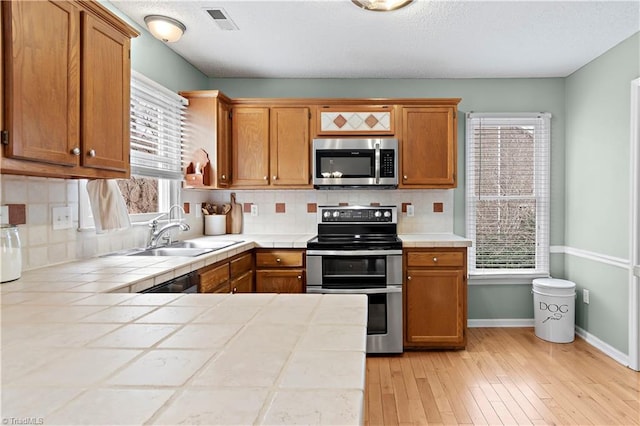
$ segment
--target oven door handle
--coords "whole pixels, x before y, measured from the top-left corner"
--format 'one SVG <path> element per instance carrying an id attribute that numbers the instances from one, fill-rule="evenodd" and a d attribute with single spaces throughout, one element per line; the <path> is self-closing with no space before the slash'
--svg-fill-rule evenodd
<path id="1" fill-rule="evenodd" d="M 325 289 L 321 287 L 311 287 L 307 286 L 307 293 L 322 294 L 377 294 L 402 293 L 402 286 L 390 286 L 383 288 L 356 289 Z"/>
<path id="2" fill-rule="evenodd" d="M 307 250 L 306 253 L 309 256 L 375 256 L 398 255 L 402 255 L 402 250 Z"/>

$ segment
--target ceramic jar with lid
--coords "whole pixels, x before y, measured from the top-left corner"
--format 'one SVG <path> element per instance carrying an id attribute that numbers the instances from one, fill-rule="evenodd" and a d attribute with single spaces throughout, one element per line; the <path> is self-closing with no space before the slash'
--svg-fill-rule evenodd
<path id="1" fill-rule="evenodd" d="M 13 225 L 0 225 L 0 253 L 1 257 L 0 268 L 0 282 L 4 283 L 6 282 L 15 280 L 20 278 L 22 266 L 21 247 L 17 226 Z"/>

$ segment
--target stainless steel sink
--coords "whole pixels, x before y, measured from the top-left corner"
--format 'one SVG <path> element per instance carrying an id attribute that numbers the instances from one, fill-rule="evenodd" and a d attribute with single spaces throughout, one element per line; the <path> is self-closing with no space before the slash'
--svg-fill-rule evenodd
<path id="1" fill-rule="evenodd" d="M 211 240 L 197 241 L 192 240 L 190 241 L 179 241 L 166 246 L 142 249 L 135 249 L 129 252 L 122 253 L 127 256 L 179 256 L 194 257 L 215 251 L 243 242 L 244 241 L 226 240 Z"/>
<path id="2" fill-rule="evenodd" d="M 127 256 L 180 256 L 193 257 L 208 253 L 215 251 L 215 249 L 211 248 L 196 248 L 174 247 L 161 247 L 157 248 L 149 248 L 142 251 L 132 253 Z"/>

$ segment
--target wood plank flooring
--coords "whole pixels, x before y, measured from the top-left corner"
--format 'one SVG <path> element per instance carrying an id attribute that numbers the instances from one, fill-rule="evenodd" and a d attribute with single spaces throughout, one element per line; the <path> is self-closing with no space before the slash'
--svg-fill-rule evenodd
<path id="1" fill-rule="evenodd" d="M 621 365 L 579 338 L 569 344 L 557 344 L 544 341 L 535 337 L 533 328 L 470 328 L 468 332 L 467 349 L 462 351 L 439 351 L 407 352 L 398 356 L 367 356 L 367 369 L 365 399 L 365 425 L 453 425 L 458 424 L 503 425 L 640 425 L 640 374 Z"/>

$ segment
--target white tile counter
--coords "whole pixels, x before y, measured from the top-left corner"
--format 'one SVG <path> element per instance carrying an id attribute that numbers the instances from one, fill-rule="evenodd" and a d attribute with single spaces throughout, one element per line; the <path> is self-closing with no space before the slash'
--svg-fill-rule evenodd
<path id="1" fill-rule="evenodd" d="M 206 238 L 242 240 L 246 242 L 199 257 L 110 256 L 95 258 L 24 272 L 20 280 L 0 285 L 2 332 L 2 393 L 1 418 L 7 424 L 219 424 L 363 424 L 367 306 L 366 295 L 188 294 L 139 294 L 134 292 L 257 247 L 276 248 L 304 248 L 312 235 L 226 235 Z"/>
<path id="2" fill-rule="evenodd" d="M 404 248 L 454 247 L 470 247 L 472 244 L 472 240 L 450 233 L 426 233 L 422 234 L 402 234 L 397 236 L 402 240 Z"/>
<path id="3" fill-rule="evenodd" d="M 29 418 L 36 424 L 208 424 L 240 425 L 257 424 L 361 424 L 363 420 L 367 308 L 366 296 L 243 294 L 97 294 L 68 292 L 69 298 L 45 297 L 23 303 L 2 303 L 2 419 L 11 425 Z"/>

